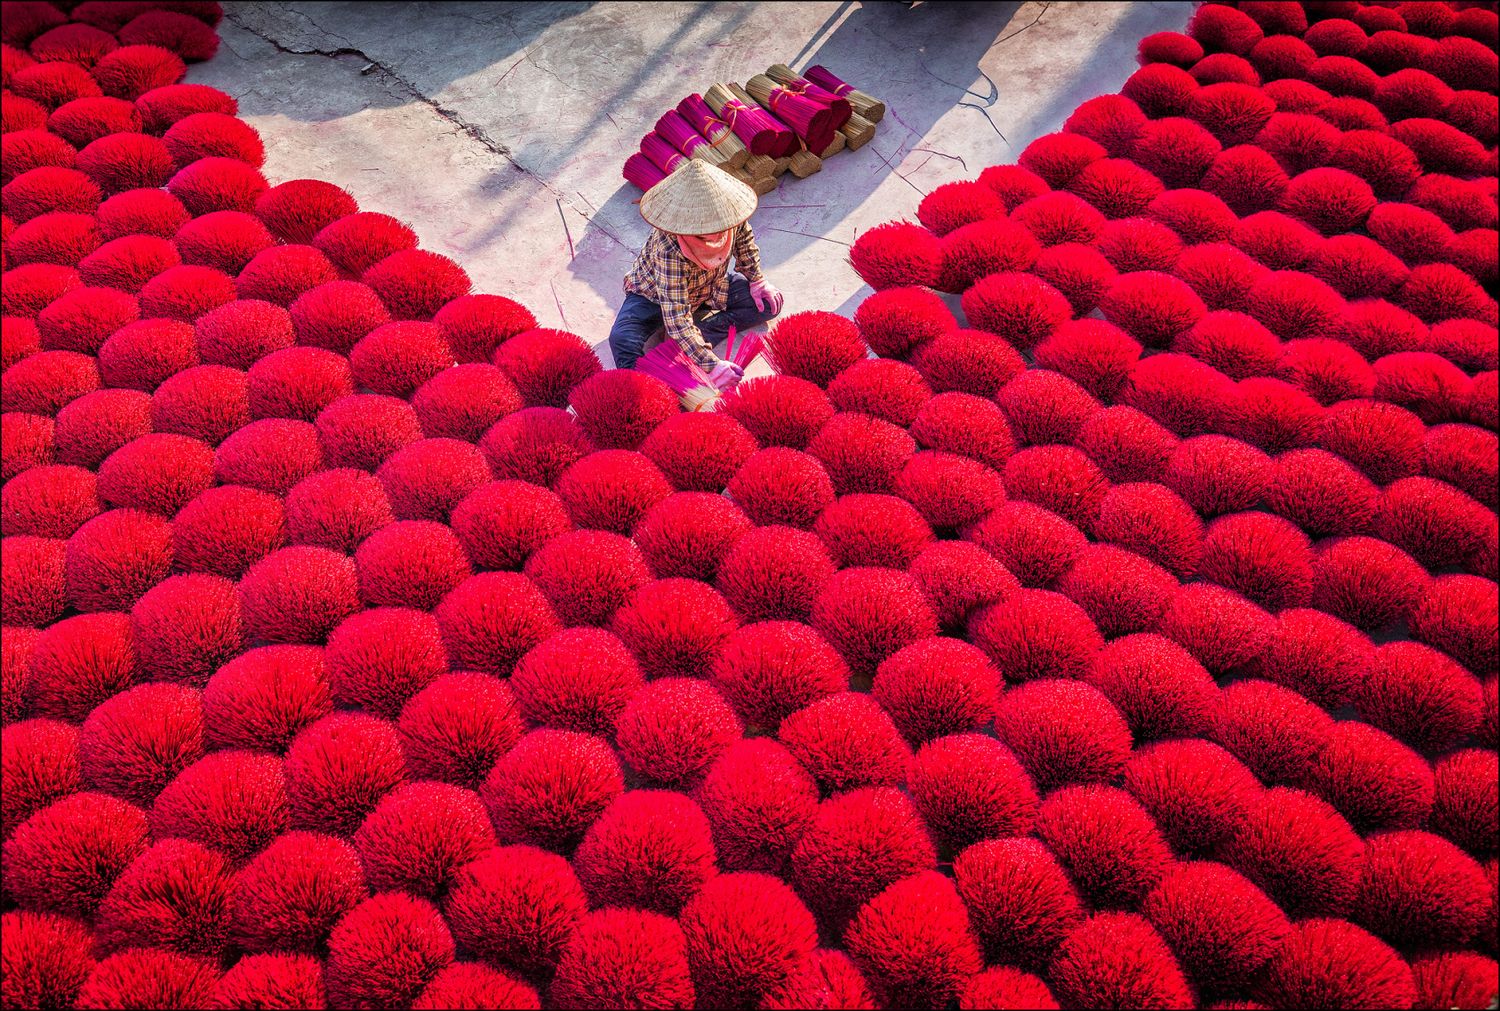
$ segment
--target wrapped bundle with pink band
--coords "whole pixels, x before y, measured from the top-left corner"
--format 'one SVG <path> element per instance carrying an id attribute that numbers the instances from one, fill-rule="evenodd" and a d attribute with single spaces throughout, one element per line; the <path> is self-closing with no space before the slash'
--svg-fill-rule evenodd
<path id="1" fill-rule="evenodd" d="M 637 152 L 629 156 L 624 165 L 623 174 L 626 181 L 644 191 L 649 189 L 667 177 L 660 169 L 641 153 Z"/>
<path id="2" fill-rule="evenodd" d="M 645 135 L 640 142 L 640 152 L 655 165 L 665 175 L 669 175 L 687 161 L 686 157 L 658 134 L 653 132 Z"/>
<path id="3" fill-rule="evenodd" d="M 796 139 L 791 130 L 757 107 L 738 98 L 722 84 L 714 84 L 703 94 L 706 102 L 754 154 L 776 157 L 796 148 Z"/>
<path id="4" fill-rule="evenodd" d="M 737 166 L 733 165 L 731 152 L 726 148 L 714 145 L 697 131 L 690 124 L 675 108 L 662 115 L 655 124 L 655 133 L 667 141 L 688 158 L 697 158 L 715 166 L 728 170 Z"/>
<path id="5" fill-rule="evenodd" d="M 743 167 L 751 152 L 722 119 L 718 118 L 700 94 L 694 93 L 683 99 L 676 107 L 676 111 L 692 128 L 712 145 L 727 152 L 728 157 L 724 167 L 731 168 Z"/>
<path id="6" fill-rule="evenodd" d="M 852 106 L 849 101 L 797 75 L 784 64 L 776 64 L 767 69 L 766 75 L 788 91 L 806 96 L 829 109 L 833 115 L 833 128 L 837 130 L 842 128 L 849 120 L 853 113 Z"/>
<path id="7" fill-rule="evenodd" d="M 836 128 L 833 124 L 834 114 L 830 108 L 804 95 L 778 85 L 766 75 L 754 75 L 746 81 L 745 90 L 760 104 L 789 126 L 810 150 L 822 150 L 830 143 Z"/>
<path id="8" fill-rule="evenodd" d="M 803 76 L 812 83 L 839 97 L 846 98 L 850 103 L 855 113 L 872 123 L 877 123 L 882 119 L 886 111 L 884 103 L 854 88 L 820 65 L 814 65 L 805 70 Z"/>

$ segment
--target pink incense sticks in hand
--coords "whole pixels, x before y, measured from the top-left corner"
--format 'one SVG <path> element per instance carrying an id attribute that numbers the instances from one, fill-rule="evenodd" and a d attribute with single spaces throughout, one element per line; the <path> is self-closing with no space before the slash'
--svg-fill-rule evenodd
<path id="1" fill-rule="evenodd" d="M 727 382 L 722 378 L 716 383 L 713 376 L 682 351 L 674 341 L 664 340 L 637 360 L 636 369 L 663 381 L 676 393 L 688 411 L 713 410 L 720 396 L 738 381 Z M 737 366 L 742 374 L 763 348 L 763 334 L 759 331 L 751 331 L 741 335 L 731 326 L 729 333 L 724 360 Z"/>

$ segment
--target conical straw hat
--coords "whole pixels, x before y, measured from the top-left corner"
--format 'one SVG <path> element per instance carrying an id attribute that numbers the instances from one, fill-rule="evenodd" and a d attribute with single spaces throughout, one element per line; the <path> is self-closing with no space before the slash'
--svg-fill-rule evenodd
<path id="1" fill-rule="evenodd" d="M 692 159 L 647 191 L 640 201 L 640 213 L 648 223 L 666 232 L 681 235 L 710 235 L 735 227 L 747 220 L 756 208 L 758 197 L 753 189 L 719 169 L 698 159 Z"/>

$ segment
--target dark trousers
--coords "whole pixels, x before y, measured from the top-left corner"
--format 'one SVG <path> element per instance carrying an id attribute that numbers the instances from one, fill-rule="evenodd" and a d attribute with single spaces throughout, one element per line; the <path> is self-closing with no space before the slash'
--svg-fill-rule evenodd
<path id="1" fill-rule="evenodd" d="M 617 368 L 633 368 L 651 336 L 664 324 L 659 305 L 636 293 L 627 293 L 609 335 L 609 345 Z M 741 275 L 731 272 L 726 310 L 711 313 L 697 322 L 705 341 L 714 346 L 726 339 L 731 325 L 741 332 L 768 321 L 775 315 L 757 308 L 751 294 L 748 281 Z"/>

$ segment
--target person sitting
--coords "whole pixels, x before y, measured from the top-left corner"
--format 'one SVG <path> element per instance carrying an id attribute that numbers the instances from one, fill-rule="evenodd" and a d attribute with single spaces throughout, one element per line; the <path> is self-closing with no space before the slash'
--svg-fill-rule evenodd
<path id="1" fill-rule="evenodd" d="M 743 377 L 740 367 L 717 356 L 712 345 L 727 339 L 731 327 L 744 331 L 774 318 L 783 309 L 784 297 L 764 276 L 754 235 L 748 220 L 758 201 L 753 189 L 719 169 L 695 158 L 653 187 L 640 200 L 640 214 L 654 228 L 624 280 L 625 298 L 608 337 L 616 368 L 633 368 L 650 338 L 662 330 L 723 389 Z M 731 255 L 737 271 L 730 270 Z"/>

